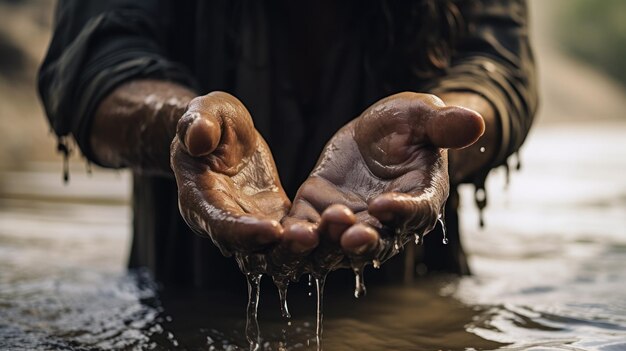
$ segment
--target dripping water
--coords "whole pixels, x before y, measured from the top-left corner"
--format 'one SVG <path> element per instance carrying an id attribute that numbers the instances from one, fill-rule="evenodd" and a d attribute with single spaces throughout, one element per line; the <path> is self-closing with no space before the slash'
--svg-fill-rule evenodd
<path id="1" fill-rule="evenodd" d="M 257 316 L 259 299 L 260 285 L 262 274 L 248 273 L 246 275 L 247 279 L 248 293 L 247 316 L 246 323 L 246 338 L 249 343 L 251 351 L 255 351 L 260 349 L 260 333 Z"/>
<path id="2" fill-rule="evenodd" d="M 365 268 L 361 265 L 360 267 L 353 267 L 353 269 L 355 276 L 355 287 L 354 294 L 355 298 L 359 298 L 366 295 L 366 289 L 363 274 L 363 268 Z"/>
<path id="3" fill-rule="evenodd" d="M 308 283 L 307 281 L 308 290 L 307 294 L 310 298 L 312 295 L 312 281 L 313 279 L 312 274 L 308 274 Z"/>
<path id="4" fill-rule="evenodd" d="M 485 147 L 480 147 L 479 151 L 481 152 L 479 153 L 484 153 L 486 151 Z"/>
<path id="5" fill-rule="evenodd" d="M 317 350 L 319 351 L 322 349 L 321 344 L 323 328 L 323 298 L 324 288 L 327 272 L 319 277 L 315 278 L 317 298 L 316 315 L 316 336 Z"/>
<path id="6" fill-rule="evenodd" d="M 278 290 L 279 295 L 281 312 L 281 316 L 288 319 L 292 317 L 291 316 L 288 307 L 287 298 L 287 294 L 289 282 L 286 278 L 283 279 L 274 277 L 274 283 Z"/>

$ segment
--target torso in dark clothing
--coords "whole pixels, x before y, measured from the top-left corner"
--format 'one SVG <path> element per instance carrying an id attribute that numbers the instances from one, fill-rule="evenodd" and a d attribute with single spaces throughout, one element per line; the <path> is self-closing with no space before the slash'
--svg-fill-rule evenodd
<path id="1" fill-rule="evenodd" d="M 244 2 L 245 6 L 237 9 L 221 2 L 199 3 L 190 24 L 188 9 L 174 16 L 183 22 L 180 28 L 178 22 L 169 24 L 177 31 L 175 36 L 170 36 L 172 56 L 177 57 L 193 72 L 200 86 L 200 94 L 215 90 L 224 90 L 238 97 L 249 109 L 257 127 L 267 141 L 274 155 L 284 187 L 291 198 L 313 167 L 323 146 L 337 130 L 376 100 L 396 91 L 407 90 L 419 91 L 419 86 L 397 86 L 394 91 L 384 88 L 380 78 L 366 73 L 364 44 L 368 39 L 361 27 L 364 9 L 360 2 L 339 2 L 326 0 L 319 2 Z M 135 234 L 130 266 L 149 266 L 160 281 L 168 283 L 221 286 L 244 285 L 233 259 L 223 258 L 209 240 L 193 235 L 178 214 L 175 183 L 169 179 L 135 175 L 133 204 L 135 216 L 134 223 Z M 452 244 L 444 247 L 439 238 L 425 242 L 432 262 L 431 268 L 462 272 L 466 267 L 456 232 L 456 213 L 448 208 Z M 378 280 L 396 279 L 404 268 L 403 258 L 399 257 L 375 274 Z"/>
<path id="2" fill-rule="evenodd" d="M 169 80 L 196 89 L 200 95 L 219 89 L 234 94 L 249 108 L 257 127 L 272 149 L 285 188 L 291 197 L 313 167 L 324 144 L 337 130 L 375 101 L 387 95 L 404 90 L 437 94 L 453 91 L 469 91 L 482 96 L 494 106 L 499 122 L 501 140 L 494 162 L 470 179 L 479 189 L 491 168 L 506 164 L 506 159 L 521 146 L 532 124 L 538 101 L 532 53 L 528 38 L 527 6 L 524 0 L 428 0 L 406 1 L 382 0 L 311 1 L 307 2 L 252 0 L 59 0 L 51 43 L 38 76 L 39 92 L 51 126 L 59 138 L 59 150 L 67 150 L 66 137 L 73 136 L 86 159 L 98 163 L 90 149 L 91 122 L 100 102 L 118 86 L 131 80 L 147 78 Z M 178 212 L 176 186 L 172 178 L 154 177 L 135 174 L 133 195 L 134 235 L 130 265 L 148 267 L 162 283 L 244 287 L 244 281 L 232 259 L 224 258 L 209 240 L 193 235 Z M 467 264 L 460 245 L 456 212 L 456 194 L 453 190 L 445 211 L 450 245 L 442 245 L 440 228 L 426 236 L 424 245 L 418 250 L 418 260 L 429 270 L 467 273 Z M 391 279 L 405 268 L 414 269 L 399 257 L 368 274 L 368 281 Z"/>

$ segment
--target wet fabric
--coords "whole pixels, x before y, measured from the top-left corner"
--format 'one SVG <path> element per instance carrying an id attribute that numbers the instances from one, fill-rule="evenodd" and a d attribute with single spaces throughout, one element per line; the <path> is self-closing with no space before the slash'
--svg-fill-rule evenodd
<path id="1" fill-rule="evenodd" d="M 492 167 L 504 164 L 508 156 L 520 147 L 531 125 L 537 105 L 533 60 L 528 41 L 526 4 L 522 1 L 436 1 L 406 2 L 404 10 L 397 3 L 382 1 L 320 2 L 322 10 L 298 11 L 286 1 L 129 1 L 61 0 L 58 4 L 53 38 L 39 75 L 39 91 L 50 123 L 59 137 L 72 134 L 86 158 L 96 163 L 89 146 L 91 119 L 101 99 L 122 83 L 133 79 L 154 78 L 176 82 L 192 88 L 200 95 L 216 90 L 226 91 L 238 97 L 249 109 L 257 128 L 267 141 L 274 155 L 285 190 L 291 198 L 315 163 L 324 144 L 338 129 L 378 99 L 393 93 L 407 90 L 419 92 L 472 91 L 480 94 L 493 104 L 499 118 L 502 135 L 501 146 Z M 166 282 L 203 284 L 230 281 L 243 282 L 233 261 L 222 257 L 210 241 L 193 235 L 178 213 L 175 182 L 171 178 L 135 174 L 133 186 L 134 233 L 130 266 L 148 266 L 159 280 Z M 454 202 L 452 198 L 447 207 L 449 244 L 443 247 L 435 232 L 428 236 L 419 256 L 429 269 L 468 273 L 467 264 L 460 244 Z M 433 31 L 433 22 L 418 14 L 433 8 L 439 9 L 434 26 L 445 31 L 457 27 L 459 34 L 440 45 L 422 31 Z M 299 24 L 331 33 L 329 41 L 319 44 L 302 42 L 293 30 Z M 333 11 L 322 11 L 330 5 Z"/>

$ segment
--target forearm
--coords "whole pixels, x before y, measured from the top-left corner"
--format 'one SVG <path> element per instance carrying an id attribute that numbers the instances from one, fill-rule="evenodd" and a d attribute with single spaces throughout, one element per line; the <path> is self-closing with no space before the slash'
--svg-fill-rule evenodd
<path id="1" fill-rule="evenodd" d="M 164 81 L 150 80 L 136 80 L 119 86 L 101 102 L 95 113 L 90 135 L 90 144 L 93 155 L 99 163 L 105 166 L 115 168 L 129 167 L 137 171 L 150 173 L 165 174 L 171 174 L 169 163 L 169 148 L 176 131 L 177 122 L 184 112 L 189 101 L 198 94 L 176 83 Z"/>
<path id="2" fill-rule="evenodd" d="M 449 172 L 451 185 L 455 185 L 460 183 L 469 181 L 476 175 L 483 172 L 492 165 L 501 145 L 500 127 L 499 122 L 493 107 L 487 100 L 477 93 L 469 92 L 450 92 L 437 95 L 448 105 L 453 105 L 468 108 L 478 112 L 482 115 L 485 123 L 485 132 L 477 142 L 467 148 L 449 151 Z"/>

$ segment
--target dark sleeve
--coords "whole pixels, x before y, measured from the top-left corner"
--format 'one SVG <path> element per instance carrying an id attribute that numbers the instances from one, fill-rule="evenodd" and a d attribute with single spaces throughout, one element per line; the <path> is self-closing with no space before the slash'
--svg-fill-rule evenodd
<path id="1" fill-rule="evenodd" d="M 456 53 L 446 75 L 439 79 L 430 90 L 434 94 L 452 91 L 473 91 L 485 97 L 493 106 L 500 121 L 501 133 L 501 147 L 491 167 L 504 164 L 508 156 L 518 150 L 524 141 L 533 121 L 538 102 L 534 62 L 528 36 L 527 6 L 524 0 L 486 0 L 482 1 L 460 1 L 459 8 L 467 30 L 456 45 Z"/>
<path id="2" fill-rule="evenodd" d="M 56 134 L 60 137 L 70 134 L 74 136 L 84 155 L 89 159 L 93 159 L 89 147 L 89 135 L 92 118 L 100 100 L 120 84 L 135 78 L 156 78 L 175 81 L 188 86 L 193 86 L 193 81 L 184 67 L 167 59 L 163 46 L 163 33 L 156 19 L 162 19 L 164 14 L 159 11 L 158 0 L 139 1 L 123 0 L 112 1 L 89 0 L 60 0 L 56 8 L 54 33 L 47 53 L 39 72 L 38 81 L 39 92 L 50 123 Z"/>

